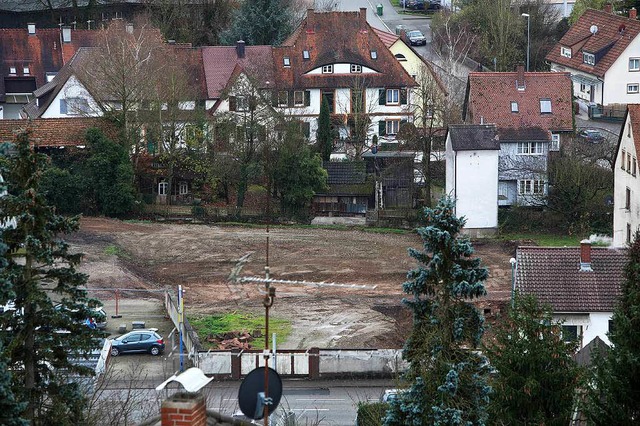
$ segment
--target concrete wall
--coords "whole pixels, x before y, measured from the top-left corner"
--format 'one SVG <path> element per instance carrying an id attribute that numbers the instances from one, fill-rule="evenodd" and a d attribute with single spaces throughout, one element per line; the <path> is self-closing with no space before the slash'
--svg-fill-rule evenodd
<path id="1" fill-rule="evenodd" d="M 356 350 L 344 350 L 320 349 L 320 376 L 364 375 L 393 375 L 406 369 L 408 365 L 402 358 L 402 350 L 396 349 Z"/>

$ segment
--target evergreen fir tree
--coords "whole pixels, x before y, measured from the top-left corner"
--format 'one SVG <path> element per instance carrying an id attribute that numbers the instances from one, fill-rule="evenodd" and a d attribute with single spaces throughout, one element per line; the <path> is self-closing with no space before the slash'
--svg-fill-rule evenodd
<path id="1" fill-rule="evenodd" d="M 333 147 L 331 123 L 329 107 L 327 100 L 324 98 L 321 103 L 321 107 L 318 119 L 317 142 L 317 150 L 323 161 L 329 161 Z"/>
<path id="2" fill-rule="evenodd" d="M 17 227 L 5 229 L 3 237 L 8 249 L 4 256 L 7 265 L 0 273 L 0 282 L 10 283 L 8 291 L 14 296 L 15 310 L 0 316 L 0 327 L 3 346 L 2 354 L 13 374 L 13 391 L 19 400 L 28 402 L 23 415 L 33 425 L 51 424 L 62 425 L 80 425 L 84 400 L 77 387 L 66 375 L 91 375 L 92 371 L 73 362 L 73 358 L 85 356 L 96 347 L 96 334 L 82 323 L 91 314 L 90 309 L 98 302 L 88 298 L 83 288 L 88 276 L 75 271 L 82 255 L 69 253 L 69 245 L 60 239 L 62 235 L 78 229 L 78 218 L 62 218 L 47 204 L 39 185 L 46 158 L 31 151 L 28 132 L 22 132 L 16 137 L 15 156 L 3 161 L 2 174 L 7 182 L 8 194 L 0 198 L 0 211 L 7 217 L 16 217 Z"/>
<path id="3" fill-rule="evenodd" d="M 640 233 L 636 233 L 633 241 L 628 249 L 629 260 L 625 270 L 625 279 L 622 286 L 622 294 L 619 304 L 614 311 L 611 328 L 608 335 L 612 345 L 607 352 L 597 352 L 594 358 L 591 380 L 585 387 L 587 394 L 584 410 L 593 425 L 625 425 L 638 424 L 640 420 Z"/>
<path id="4" fill-rule="evenodd" d="M 444 197 L 434 209 L 426 208 L 424 212 L 426 226 L 417 229 L 423 241 L 423 250 L 409 249 L 409 255 L 418 261 L 419 267 L 408 272 L 408 280 L 403 285 L 404 291 L 413 297 L 403 301 L 413 310 L 413 328 L 402 355 L 410 364 L 406 377 L 412 385 L 391 403 L 385 419 L 385 425 L 485 425 L 490 389 L 487 383 L 488 364 L 486 359 L 476 351 L 483 333 L 483 318 L 469 301 L 487 293 L 483 284 L 488 275 L 487 269 L 480 266 L 480 258 L 471 258 L 473 250 L 470 240 L 459 235 L 466 219 L 454 217 L 454 202 Z"/>
<path id="5" fill-rule="evenodd" d="M 576 386 L 580 375 L 578 367 L 572 357 L 578 346 L 578 341 L 568 343 L 562 340 L 561 324 L 554 322 L 549 308 L 540 306 L 536 298 L 532 296 L 520 296 L 515 299 L 514 307 L 495 329 L 495 339 L 487 345 L 485 353 L 496 370 L 496 374 L 491 382 L 493 390 L 490 407 L 490 423 L 497 425 L 569 425 L 571 417 Z"/>
<path id="6" fill-rule="evenodd" d="M 290 34 L 292 29 L 293 15 L 291 3 L 287 0 L 255 0 L 242 2 L 240 7 L 235 13 L 229 29 L 222 34 L 222 39 L 225 44 L 232 45 L 241 40 L 245 41 L 248 45 L 279 45 Z"/>

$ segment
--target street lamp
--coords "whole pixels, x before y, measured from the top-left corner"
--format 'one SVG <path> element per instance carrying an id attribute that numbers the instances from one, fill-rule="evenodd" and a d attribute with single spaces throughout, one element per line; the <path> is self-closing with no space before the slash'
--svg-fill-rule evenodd
<path id="1" fill-rule="evenodd" d="M 527 18 L 527 56 L 526 71 L 529 72 L 530 54 L 530 15 L 527 13 L 523 13 L 520 15 Z"/>

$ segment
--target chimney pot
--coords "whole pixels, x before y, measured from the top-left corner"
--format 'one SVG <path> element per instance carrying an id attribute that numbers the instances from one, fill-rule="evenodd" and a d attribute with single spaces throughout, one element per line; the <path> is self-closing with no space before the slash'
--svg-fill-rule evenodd
<path id="1" fill-rule="evenodd" d="M 242 40 L 238 40 L 236 44 L 236 50 L 238 59 L 239 58 L 244 58 L 245 56 L 245 42 Z"/>
<path id="2" fill-rule="evenodd" d="M 580 243 L 580 271 L 592 271 L 591 262 L 591 242 L 588 240 L 582 240 Z"/>
<path id="3" fill-rule="evenodd" d="M 637 19 L 637 9 L 634 7 L 629 10 L 629 18 L 634 20 Z"/>
<path id="4" fill-rule="evenodd" d="M 604 5 L 604 10 L 605 12 L 610 14 L 613 13 L 613 8 L 611 3 L 608 3 Z"/>
<path id="5" fill-rule="evenodd" d="M 31 35 L 35 35 L 36 31 L 36 24 L 34 23 L 29 23 L 27 24 L 28 34 Z"/>

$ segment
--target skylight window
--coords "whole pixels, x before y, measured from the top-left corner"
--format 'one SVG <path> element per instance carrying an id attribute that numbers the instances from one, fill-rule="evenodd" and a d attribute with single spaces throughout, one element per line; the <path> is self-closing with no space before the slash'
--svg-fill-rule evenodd
<path id="1" fill-rule="evenodd" d="M 519 112 L 519 107 L 517 102 L 513 101 L 511 103 L 511 112 L 515 113 Z"/>
<path id="2" fill-rule="evenodd" d="M 540 99 L 540 112 L 543 114 L 549 114 L 552 112 L 551 99 Z"/>
<path id="3" fill-rule="evenodd" d="M 375 60 L 376 58 L 377 60 L 377 51 L 375 50 L 371 50 L 370 53 L 371 58 Z"/>
<path id="4" fill-rule="evenodd" d="M 310 58 L 310 54 L 308 50 L 303 50 L 303 59 L 305 60 L 309 60 Z"/>
<path id="5" fill-rule="evenodd" d="M 287 56 L 286 55 L 283 59 L 284 68 L 285 67 L 290 67 L 291 63 L 290 65 L 290 58 Z"/>
<path id="6" fill-rule="evenodd" d="M 17 71 L 16 67 L 10 67 L 9 72 L 9 74 L 15 75 L 17 72 Z"/>

